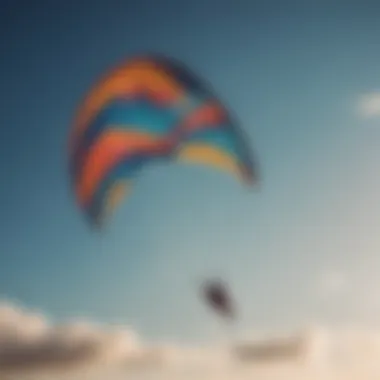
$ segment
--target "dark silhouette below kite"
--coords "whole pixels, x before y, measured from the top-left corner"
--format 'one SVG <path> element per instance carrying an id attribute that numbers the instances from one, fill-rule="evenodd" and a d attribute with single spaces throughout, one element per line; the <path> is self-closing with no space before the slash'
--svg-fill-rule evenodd
<path id="1" fill-rule="evenodd" d="M 224 318 L 232 321 L 236 319 L 236 311 L 229 291 L 228 290 L 226 285 L 220 280 L 208 280 L 203 284 L 202 289 L 202 296 L 210 307 L 216 312 Z"/>

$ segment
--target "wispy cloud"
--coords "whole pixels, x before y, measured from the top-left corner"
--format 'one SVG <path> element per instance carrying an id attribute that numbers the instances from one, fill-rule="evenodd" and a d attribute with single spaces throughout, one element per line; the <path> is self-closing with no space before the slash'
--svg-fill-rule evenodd
<path id="1" fill-rule="evenodd" d="M 261 334 L 260 339 L 251 339 L 238 343 L 232 343 L 228 346 L 208 345 L 204 347 L 188 347 L 178 344 L 163 344 L 155 345 L 142 342 L 131 330 L 124 328 L 98 326 L 89 322 L 71 322 L 64 325 L 53 324 L 44 316 L 8 303 L 1 303 L 0 308 L 0 379 L 4 376 L 8 379 L 34 374 L 41 378 L 46 374 L 61 379 L 91 379 L 110 378 L 110 372 L 114 380 L 123 379 L 131 370 L 135 379 L 154 379 L 183 380 L 192 378 L 212 380 L 216 379 L 245 380 L 253 377 L 268 380 L 323 379 L 350 380 L 368 380 L 380 378 L 380 333 L 351 328 L 330 330 L 318 328 L 283 337 L 269 338 L 269 334 Z M 236 346 L 244 345 L 249 353 L 243 360 Z"/>
<path id="2" fill-rule="evenodd" d="M 316 285 L 315 283 L 317 293 L 321 296 L 325 297 L 329 297 L 338 295 L 343 293 L 347 289 L 348 285 L 348 279 L 346 274 L 339 270 L 335 270 L 329 269 L 331 270 L 325 270 L 317 274 L 316 281 Z"/>
<path id="3" fill-rule="evenodd" d="M 365 118 L 376 118 L 380 117 L 380 91 L 375 91 L 377 92 L 371 92 L 360 96 L 358 102 L 358 111 L 361 116 Z"/>

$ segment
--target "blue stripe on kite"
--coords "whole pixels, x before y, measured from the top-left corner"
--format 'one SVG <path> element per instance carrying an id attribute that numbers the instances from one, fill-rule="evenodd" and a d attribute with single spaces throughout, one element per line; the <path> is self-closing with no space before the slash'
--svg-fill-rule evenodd
<path id="1" fill-rule="evenodd" d="M 239 143 L 231 128 L 227 125 L 220 125 L 217 130 L 214 127 L 197 131 L 187 136 L 183 141 L 181 145 L 185 147 L 187 143 L 193 143 L 197 142 L 206 144 L 217 148 L 229 154 L 237 159 L 241 161 L 244 160 L 244 151 L 242 151 Z"/>
<path id="2" fill-rule="evenodd" d="M 147 98 L 133 100 L 119 99 L 114 100 L 110 103 L 102 110 L 88 127 L 81 139 L 86 140 L 109 125 L 122 125 L 130 129 L 129 125 L 135 125 L 139 126 L 139 130 L 149 133 L 160 135 L 168 133 L 180 116 L 172 106 L 160 106 L 152 102 Z"/>
<path id="3" fill-rule="evenodd" d="M 81 168 L 84 157 L 89 148 L 99 137 L 105 130 L 113 128 L 124 130 L 136 130 L 157 135 L 164 135 L 170 132 L 177 124 L 180 119 L 180 113 L 182 112 L 174 107 L 166 108 L 158 106 L 150 102 L 146 99 L 142 99 L 130 101 L 118 99 L 112 102 L 103 110 L 99 114 L 93 122 L 88 127 L 84 133 L 77 147 L 71 160 L 70 171 L 75 180 Z"/>

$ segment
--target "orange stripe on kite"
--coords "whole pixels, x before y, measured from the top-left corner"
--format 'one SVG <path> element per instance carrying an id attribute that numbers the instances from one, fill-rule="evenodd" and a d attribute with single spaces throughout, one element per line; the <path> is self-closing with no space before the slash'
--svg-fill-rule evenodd
<path id="1" fill-rule="evenodd" d="M 193 132 L 200 129 L 204 128 L 205 124 L 210 125 L 214 125 L 216 126 L 221 123 L 226 119 L 226 115 L 222 108 L 216 103 L 208 103 L 197 109 L 193 112 L 185 119 L 181 128 L 181 132 Z"/>
<path id="2" fill-rule="evenodd" d="M 124 157 L 130 154 L 144 150 L 154 149 L 157 144 L 158 138 L 149 134 L 135 131 L 128 131 L 112 130 L 104 133 L 95 144 L 91 147 L 88 155 L 84 163 L 81 177 L 77 186 L 76 191 L 80 205 L 84 206 L 92 196 L 98 184 L 110 169 L 120 161 Z"/>
<path id="3" fill-rule="evenodd" d="M 91 90 L 79 110 L 73 128 L 69 149 L 73 148 L 73 140 L 77 138 L 83 131 L 94 116 L 107 102 L 118 97 L 129 97 L 142 92 L 147 92 L 158 102 L 165 103 L 176 101 L 184 95 L 184 89 L 164 71 L 160 69 L 156 66 L 145 63 L 143 65 L 135 63 L 121 68 L 110 74 Z"/>

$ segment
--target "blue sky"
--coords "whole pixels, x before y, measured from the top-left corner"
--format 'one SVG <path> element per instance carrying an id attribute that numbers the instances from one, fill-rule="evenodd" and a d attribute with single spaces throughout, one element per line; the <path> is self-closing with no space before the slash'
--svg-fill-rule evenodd
<path id="1" fill-rule="evenodd" d="M 198 280 L 209 275 L 221 275 L 229 281 L 239 303 L 243 326 L 277 326 L 297 324 L 310 319 L 324 319 L 332 323 L 351 320 L 374 324 L 380 306 L 373 289 L 379 286 L 377 272 L 380 267 L 378 230 L 380 210 L 378 170 L 380 157 L 378 120 L 366 120 L 357 109 L 360 95 L 379 90 L 379 7 L 372 2 L 300 2 L 208 1 L 142 0 L 136 2 L 109 0 L 93 0 L 90 7 L 83 2 L 67 1 L 59 5 L 46 1 L 5 3 L 0 17 L 2 105 L 0 115 L 0 168 L 3 184 L 0 188 L 0 295 L 43 310 L 56 319 L 84 315 L 106 322 L 128 323 L 150 337 L 171 336 L 183 339 L 202 339 L 211 333 L 215 320 L 197 299 Z M 149 170 L 100 236 L 90 230 L 75 205 L 67 174 L 66 140 L 75 107 L 93 81 L 109 67 L 133 53 L 152 50 L 172 55 L 182 60 L 211 82 L 221 97 L 233 110 L 248 133 L 260 162 L 263 180 L 260 192 L 248 192 L 227 175 L 199 167 L 169 166 Z"/>

